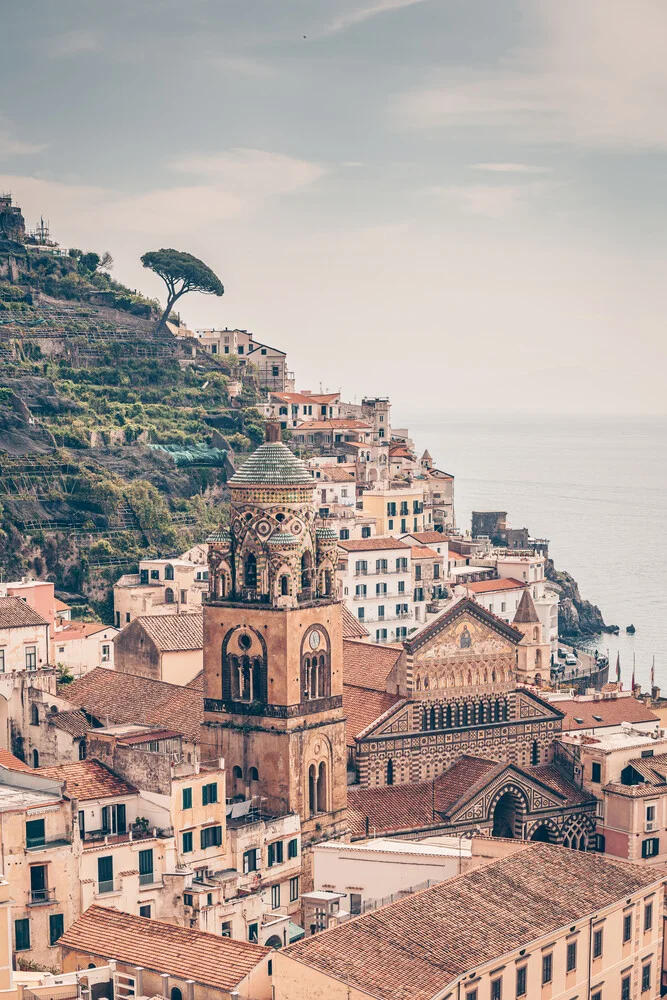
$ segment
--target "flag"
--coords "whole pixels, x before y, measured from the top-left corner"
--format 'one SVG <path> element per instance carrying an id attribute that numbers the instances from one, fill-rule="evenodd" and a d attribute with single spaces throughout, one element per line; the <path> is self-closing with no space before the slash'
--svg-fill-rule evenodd
<path id="1" fill-rule="evenodd" d="M 655 656 L 653 656 L 650 678 L 650 682 L 651 690 L 652 692 L 655 685 Z"/>

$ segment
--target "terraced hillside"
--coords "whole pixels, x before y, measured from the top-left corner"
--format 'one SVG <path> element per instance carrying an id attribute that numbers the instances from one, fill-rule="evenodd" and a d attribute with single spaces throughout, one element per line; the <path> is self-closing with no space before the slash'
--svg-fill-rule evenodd
<path id="1" fill-rule="evenodd" d="M 29 573 L 55 581 L 59 592 L 80 594 L 109 621 L 111 586 L 116 577 L 146 555 L 171 555 L 202 539 L 219 520 L 228 472 L 263 438 L 263 418 L 255 407 L 262 395 L 251 367 L 240 372 L 235 357 L 222 361 L 203 352 L 196 341 L 175 335 L 171 328 L 156 334 L 157 305 L 110 279 L 108 275 L 81 266 L 82 256 L 61 256 L 56 250 L 0 238 L 0 570 L 10 579 Z M 230 400 L 229 382 L 240 383 L 240 393 Z"/>

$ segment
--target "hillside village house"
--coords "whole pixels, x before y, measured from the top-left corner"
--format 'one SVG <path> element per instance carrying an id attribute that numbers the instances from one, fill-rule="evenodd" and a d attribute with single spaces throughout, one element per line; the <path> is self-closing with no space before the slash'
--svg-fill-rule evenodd
<path id="1" fill-rule="evenodd" d="M 151 615 L 137 617 L 113 638 L 116 667 L 118 671 L 176 684 L 186 684 L 202 671 L 203 632 L 202 617 L 201 613 L 175 616 Z"/>
<path id="2" fill-rule="evenodd" d="M 341 587 L 341 596 L 350 611 L 365 625 L 369 627 L 377 642 L 394 641 L 407 636 L 409 629 L 414 626 L 414 606 L 412 588 L 411 548 L 397 539 L 388 537 L 339 541 L 338 577 Z"/>
<path id="3" fill-rule="evenodd" d="M 462 584 L 457 587 L 457 591 L 462 594 L 467 593 L 473 596 L 479 604 L 508 623 L 511 623 L 518 609 L 521 598 L 526 586 L 523 582 L 509 577 Z"/>
<path id="4" fill-rule="evenodd" d="M 158 997 L 168 1000 L 230 1000 L 237 997 L 252 1000 L 271 1000 L 271 962 L 275 952 L 268 948 L 215 935 L 93 905 L 63 936 L 61 942 L 62 968 L 67 972 L 113 961 L 129 996 Z"/>
<path id="5" fill-rule="evenodd" d="M 211 329 L 196 330 L 193 335 L 209 353 L 224 360 L 225 356 L 236 355 L 242 368 L 251 363 L 256 369 L 260 385 L 271 390 L 282 391 L 293 389 L 294 375 L 287 368 L 286 352 L 260 342 L 246 330 Z"/>
<path id="6" fill-rule="evenodd" d="M 163 559 L 141 560 L 138 574 L 123 574 L 114 585 L 114 623 L 120 629 L 140 615 L 174 615 L 201 610 L 202 596 L 208 590 L 208 568 L 200 562 L 180 558 L 169 560 Z"/>
<path id="7" fill-rule="evenodd" d="M 49 655 L 49 632 L 50 622 L 21 598 L 13 596 L 0 598 L 0 674 L 24 671 L 30 672 L 40 670 L 49 666 L 51 662 Z"/>
<path id="8" fill-rule="evenodd" d="M 274 1000 L 404 1000 L 438 1000 L 445 997 L 478 1000 L 548 996 L 604 998 L 659 997 L 662 969 L 664 872 L 544 844 L 531 844 L 512 855 L 443 882 L 275 953 L 273 961 Z"/>
<path id="9" fill-rule="evenodd" d="M 98 622 L 90 622 L 68 621 L 57 627 L 53 635 L 54 661 L 57 666 L 66 668 L 76 679 L 96 667 L 114 668 L 114 649 L 113 640 L 119 630 L 111 626 L 106 626 Z"/>
<path id="10" fill-rule="evenodd" d="M 278 421 L 282 429 L 293 429 L 304 423 L 314 420 L 325 420 L 338 419 L 340 415 L 340 393 L 313 393 L 307 389 L 300 392 L 289 391 L 279 392 L 270 392 L 268 402 L 263 405 L 263 411 L 267 419 Z"/>
<path id="11" fill-rule="evenodd" d="M 388 535 L 395 536 L 404 535 L 409 532 L 420 532 L 431 529 L 431 512 L 424 509 L 424 488 L 416 483 L 412 486 L 403 488 L 369 490 L 364 493 L 362 502 L 364 513 L 376 518 L 376 533 L 381 536 Z"/>

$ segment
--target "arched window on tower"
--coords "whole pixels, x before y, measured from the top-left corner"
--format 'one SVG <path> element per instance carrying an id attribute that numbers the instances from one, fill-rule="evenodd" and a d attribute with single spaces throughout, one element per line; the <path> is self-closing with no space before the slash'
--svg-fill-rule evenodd
<path id="1" fill-rule="evenodd" d="M 535 627 L 533 630 L 533 639 L 535 642 L 539 641 L 539 627 Z"/>
<path id="2" fill-rule="evenodd" d="M 315 814 L 317 810 L 317 776 L 315 764 L 311 764 L 308 773 L 308 786 L 309 808 L 309 812 L 311 816 Z"/>
<path id="3" fill-rule="evenodd" d="M 246 588 L 253 590 L 257 588 L 257 563 L 255 555 L 251 552 L 246 555 L 244 567 L 244 583 Z"/>
<path id="4" fill-rule="evenodd" d="M 535 651 L 535 667 L 540 668 L 542 664 L 542 655 L 541 651 L 538 647 Z"/>
<path id="5" fill-rule="evenodd" d="M 328 790 L 327 787 L 327 770 L 325 762 L 321 762 L 319 765 L 317 783 L 317 812 L 327 812 L 327 807 Z"/>
<path id="6" fill-rule="evenodd" d="M 330 656 L 328 634 L 319 626 L 305 633 L 302 642 L 301 665 L 302 695 L 303 701 L 326 698 L 330 697 Z"/>
<path id="7" fill-rule="evenodd" d="M 301 589 L 304 591 L 309 590 L 312 586 L 312 553 L 307 549 L 302 555 L 301 566 Z"/>
<path id="8" fill-rule="evenodd" d="M 287 575 L 283 574 L 280 578 L 280 594 L 283 596 L 287 596 L 289 593 L 289 580 Z"/>

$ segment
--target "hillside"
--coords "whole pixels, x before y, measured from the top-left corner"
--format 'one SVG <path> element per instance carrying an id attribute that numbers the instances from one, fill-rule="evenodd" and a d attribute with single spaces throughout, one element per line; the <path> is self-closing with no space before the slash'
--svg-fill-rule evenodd
<path id="1" fill-rule="evenodd" d="M 0 568 L 7 580 L 29 573 L 54 580 L 60 593 L 82 595 L 100 615 L 110 621 L 111 586 L 119 574 L 131 570 L 143 556 L 179 554 L 219 522 L 227 476 L 234 466 L 263 436 L 263 417 L 255 408 L 262 395 L 251 365 L 241 371 L 234 355 L 221 360 L 205 353 L 196 340 L 180 336 L 177 324 L 156 335 L 158 304 L 123 286 L 101 269 L 98 254 L 67 251 L 27 236 L 17 207 L 0 199 Z M 231 381 L 236 383 L 233 400 L 228 390 Z"/>

